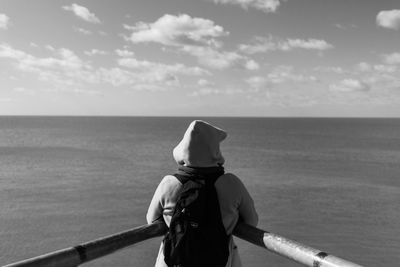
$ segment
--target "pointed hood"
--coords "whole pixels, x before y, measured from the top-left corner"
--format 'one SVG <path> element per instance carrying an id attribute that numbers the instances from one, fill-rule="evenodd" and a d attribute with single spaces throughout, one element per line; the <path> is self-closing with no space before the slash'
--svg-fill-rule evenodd
<path id="1" fill-rule="evenodd" d="M 227 136 L 226 132 L 201 120 L 194 120 L 189 126 L 179 144 L 173 149 L 173 155 L 176 162 L 180 165 L 195 167 L 209 167 L 223 165 L 224 159 L 220 150 L 220 144 Z"/>

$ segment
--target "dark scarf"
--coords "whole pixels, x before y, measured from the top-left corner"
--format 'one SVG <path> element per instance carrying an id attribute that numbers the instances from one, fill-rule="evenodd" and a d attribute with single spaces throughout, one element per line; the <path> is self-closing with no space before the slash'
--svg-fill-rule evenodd
<path id="1" fill-rule="evenodd" d="M 208 167 L 197 167 L 179 166 L 178 170 L 177 175 L 183 176 L 188 179 L 205 179 L 208 177 L 213 178 L 215 179 L 224 174 L 224 169 L 222 166 Z"/>

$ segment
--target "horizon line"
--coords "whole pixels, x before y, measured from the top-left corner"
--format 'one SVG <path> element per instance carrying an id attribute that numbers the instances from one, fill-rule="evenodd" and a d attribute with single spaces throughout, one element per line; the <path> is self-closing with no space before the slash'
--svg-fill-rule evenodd
<path id="1" fill-rule="evenodd" d="M 2 115 L 0 113 L 0 118 L 11 117 L 28 117 L 26 118 L 42 117 L 57 118 L 55 117 L 66 118 L 128 118 L 229 118 L 258 119 L 267 118 L 274 119 L 400 119 L 400 116 L 245 116 L 227 116 L 193 115 L 185 115 L 181 116 L 173 115 L 73 115 L 69 114 L 62 115 L 58 114 L 56 115 L 42 114 L 28 115 L 24 114 Z"/>

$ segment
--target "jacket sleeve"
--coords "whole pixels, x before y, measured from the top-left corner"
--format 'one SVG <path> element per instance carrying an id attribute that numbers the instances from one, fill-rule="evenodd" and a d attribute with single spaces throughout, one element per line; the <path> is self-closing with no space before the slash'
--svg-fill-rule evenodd
<path id="1" fill-rule="evenodd" d="M 240 220 L 247 224 L 254 226 L 257 226 L 258 222 L 258 215 L 255 208 L 254 202 L 252 198 L 243 183 L 240 180 L 241 188 L 241 200 L 238 208 L 239 212 Z"/>
<path id="2" fill-rule="evenodd" d="M 152 223 L 155 221 L 163 218 L 169 226 L 169 219 L 172 214 L 178 195 L 179 191 L 181 187 L 181 184 L 177 178 L 171 175 L 166 175 L 162 180 L 158 186 L 150 203 L 146 217 L 147 223 Z"/>
<path id="3" fill-rule="evenodd" d="M 146 216 L 147 223 L 149 224 L 159 219 L 163 216 L 163 208 L 161 200 L 163 193 L 164 184 L 165 178 L 160 182 L 154 194 L 148 209 Z"/>

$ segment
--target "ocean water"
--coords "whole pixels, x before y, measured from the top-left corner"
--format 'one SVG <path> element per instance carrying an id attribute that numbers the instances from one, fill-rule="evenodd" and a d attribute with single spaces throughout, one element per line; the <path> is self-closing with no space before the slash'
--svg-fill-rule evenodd
<path id="1" fill-rule="evenodd" d="M 253 196 L 260 219 L 259 227 L 366 266 L 399 266 L 400 259 L 400 119 L 317 119 L 283 118 L 204 118 L 228 131 L 229 136 L 221 145 L 226 161 L 226 170 L 239 176 Z M 172 149 L 178 142 L 192 118 L 166 118 L 128 117 L 114 118 L 92 117 L 0 117 L 0 265 L 67 247 L 144 224 L 147 206 L 158 183 L 164 175 L 174 172 L 176 165 L 172 158 Z M 161 238 L 157 238 L 134 246 L 90 263 L 85 266 L 153 266 Z M 301 266 L 244 241 L 237 240 L 244 266 Z"/>

